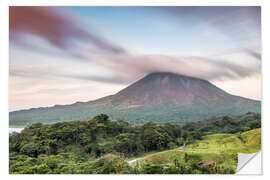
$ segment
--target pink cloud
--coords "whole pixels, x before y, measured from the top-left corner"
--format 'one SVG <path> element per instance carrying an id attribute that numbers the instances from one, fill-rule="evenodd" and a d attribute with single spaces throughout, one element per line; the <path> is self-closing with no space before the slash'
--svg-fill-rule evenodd
<path id="1" fill-rule="evenodd" d="M 78 24 L 76 22 L 79 21 L 72 17 L 73 15 L 69 13 L 65 13 L 61 8 L 47 7 L 23 7 L 10 7 L 9 12 L 10 41 L 13 42 L 19 43 L 25 47 L 31 47 L 31 43 L 23 41 L 23 36 L 26 34 L 37 36 L 46 39 L 53 45 L 58 48 L 63 49 L 71 49 L 76 47 L 76 41 L 90 43 L 100 50 L 112 53 L 123 53 L 126 51 L 124 49 L 115 45 L 110 43 L 104 39 L 85 30 Z"/>

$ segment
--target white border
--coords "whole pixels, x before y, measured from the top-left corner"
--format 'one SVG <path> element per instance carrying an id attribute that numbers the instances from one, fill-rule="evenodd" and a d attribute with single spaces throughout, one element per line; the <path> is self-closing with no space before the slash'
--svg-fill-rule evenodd
<path id="1" fill-rule="evenodd" d="M 263 57 L 262 68 L 263 79 L 262 108 L 262 122 L 263 142 L 263 158 L 266 162 L 263 161 L 263 176 L 241 176 L 237 175 L 227 176 L 213 175 L 209 176 L 199 175 L 165 175 L 161 176 L 155 175 L 148 175 L 152 177 L 140 175 L 139 176 L 121 175 L 110 176 L 102 175 L 76 175 L 76 177 L 84 179 L 94 178 L 96 179 L 100 178 L 121 179 L 128 179 L 149 178 L 162 179 L 166 178 L 179 179 L 186 178 L 190 179 L 203 178 L 211 179 L 222 178 L 242 178 L 246 179 L 253 178 L 251 179 L 265 178 L 270 175 L 270 166 L 265 163 L 270 160 L 269 142 L 270 115 L 269 107 L 270 109 L 270 87 L 269 82 L 270 72 L 269 67 L 270 69 L 270 28 L 269 24 L 270 20 L 270 11 L 269 0 L 91 0 L 22 0 L 1 0 L 0 13 L 0 23 L 1 21 L 0 36 L 0 82 L 1 86 L 0 91 L 0 133 L 1 141 L 0 155 L 1 159 L 0 164 L 1 179 L 12 179 L 21 178 L 26 180 L 40 178 L 40 179 L 55 178 L 59 177 L 60 178 L 73 179 L 73 176 L 65 175 L 60 176 L 56 175 L 49 176 L 43 175 L 36 175 L 32 176 L 24 175 L 16 176 L 18 175 L 8 175 L 8 5 L 34 5 L 36 6 L 43 5 L 47 6 L 52 5 L 68 6 L 69 5 L 96 5 L 103 6 L 116 5 L 127 6 L 132 5 L 139 6 L 137 5 L 158 6 L 177 6 L 181 5 L 192 6 L 192 5 L 199 6 L 262 6 L 262 24 L 263 30 L 262 34 L 263 52 L 262 59 Z"/>

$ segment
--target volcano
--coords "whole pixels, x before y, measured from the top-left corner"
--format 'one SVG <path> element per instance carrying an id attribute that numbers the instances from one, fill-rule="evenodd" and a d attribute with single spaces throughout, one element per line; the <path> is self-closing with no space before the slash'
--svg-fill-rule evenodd
<path id="1" fill-rule="evenodd" d="M 197 101 L 201 101 L 201 102 L 210 100 L 225 101 L 228 94 L 224 91 L 218 88 L 212 84 L 208 81 L 200 79 L 177 74 L 165 72 L 166 73 L 152 73 L 148 75 L 144 78 L 138 81 L 124 89 L 118 93 L 113 97 L 113 102 L 118 102 L 121 104 L 127 102 L 132 105 L 156 105 L 164 103 L 172 103 L 176 105 L 191 105 Z"/>
<path id="2" fill-rule="evenodd" d="M 135 124 L 139 124 L 147 122 L 154 122 L 160 124 L 168 122 L 180 124 L 190 121 L 198 121 L 213 117 L 227 115 L 240 115 L 249 112 L 261 112 L 261 102 L 237 96 L 232 95 L 217 87 L 208 81 L 201 79 L 182 75 L 168 72 L 155 72 L 147 75 L 143 78 L 132 84 L 114 95 L 101 98 L 94 101 L 84 102 L 80 102 L 69 105 L 58 105 L 53 107 L 43 108 L 36 108 L 27 110 L 15 111 L 10 113 L 10 125 L 24 125 L 36 122 L 49 123 L 62 121 L 87 120 L 98 114 L 103 113 L 107 114 L 113 120 L 123 120 Z"/>

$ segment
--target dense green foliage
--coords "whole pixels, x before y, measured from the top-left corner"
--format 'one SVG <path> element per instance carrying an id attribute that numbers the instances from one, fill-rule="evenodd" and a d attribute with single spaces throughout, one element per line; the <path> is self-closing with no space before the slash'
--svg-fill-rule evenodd
<path id="1" fill-rule="evenodd" d="M 260 114 L 248 112 L 244 115 L 240 116 L 225 116 L 217 118 L 212 118 L 205 121 L 194 122 L 190 122 L 186 123 L 183 127 L 184 130 L 191 131 L 197 131 L 204 135 L 218 133 L 231 133 L 242 132 L 261 127 L 261 116 Z"/>
<path id="2" fill-rule="evenodd" d="M 53 124 L 45 124 L 37 123 L 27 127 L 20 133 L 12 133 L 9 138 L 10 160 L 10 173 L 27 174 L 62 173 L 67 174 L 78 173 L 82 174 L 99 173 L 107 174 L 112 173 L 193 173 L 197 172 L 218 173 L 218 169 L 214 170 L 205 170 L 205 168 L 195 166 L 194 163 L 187 167 L 182 164 L 160 166 L 146 162 L 139 167 L 135 167 L 129 166 L 125 159 L 139 155 L 147 152 L 158 151 L 175 148 L 184 144 L 192 144 L 197 140 L 202 139 L 204 135 L 220 132 L 227 132 L 236 133 L 260 127 L 260 114 L 249 113 L 241 117 L 225 117 L 215 120 L 209 120 L 205 123 L 201 122 L 193 123 L 188 123 L 183 126 L 166 123 L 162 125 L 158 125 L 150 122 L 142 125 L 131 125 L 123 121 L 110 121 L 108 116 L 104 114 L 99 115 L 88 121 L 83 121 L 61 122 Z M 248 137 L 244 137 L 241 139 L 248 139 Z"/>
<path id="3" fill-rule="evenodd" d="M 86 102 L 80 102 L 70 105 L 57 105 L 53 107 L 43 108 L 35 108 L 27 110 L 23 110 L 9 113 L 9 122 L 10 126 L 24 126 L 39 122 L 44 123 L 53 123 L 67 121 L 75 121 L 91 119 L 98 114 L 105 113 L 113 120 L 123 120 L 132 124 L 144 124 L 148 122 L 153 122 L 157 124 L 172 123 L 182 125 L 189 121 L 195 122 L 213 117 L 218 117 L 228 115 L 234 116 L 243 114 L 249 111 L 259 113 L 261 110 L 261 103 L 258 101 L 249 100 L 234 96 L 226 97 L 228 102 L 225 104 L 220 104 L 218 102 L 204 100 L 203 102 L 199 101 L 191 105 L 180 106 L 170 102 L 165 102 L 161 104 L 152 106 L 146 105 L 131 106 L 125 105 L 120 105 L 116 103 L 110 104 L 114 99 L 111 95 L 96 101 Z"/>

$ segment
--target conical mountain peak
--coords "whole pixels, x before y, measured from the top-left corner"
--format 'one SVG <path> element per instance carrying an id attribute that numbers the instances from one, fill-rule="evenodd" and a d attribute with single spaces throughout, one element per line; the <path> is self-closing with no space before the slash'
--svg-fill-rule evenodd
<path id="1" fill-rule="evenodd" d="M 170 102 L 176 104 L 182 105 L 187 104 L 192 104 L 195 100 L 209 98 L 215 98 L 223 96 L 227 94 L 227 93 L 205 80 L 191 77 L 174 73 L 166 72 L 155 72 L 147 75 L 143 78 L 124 89 L 115 95 L 115 102 L 127 104 L 128 100 L 128 104 L 137 105 L 145 105 L 149 104 L 149 105 L 166 103 Z"/>
<path id="2" fill-rule="evenodd" d="M 155 72 L 149 74 L 117 93 L 97 100 L 84 103 L 77 103 L 69 105 L 58 106 L 54 107 L 20 111 L 10 113 L 11 124 L 20 122 L 22 124 L 29 122 L 33 119 L 37 122 L 49 123 L 61 121 L 82 120 L 91 119 L 96 115 L 102 113 L 109 115 L 112 119 L 117 120 L 121 119 L 135 124 L 150 121 L 158 123 L 172 122 L 175 123 L 183 123 L 187 121 L 196 121 L 201 120 L 215 116 L 228 115 L 238 115 L 249 112 L 260 112 L 260 102 L 232 95 L 227 93 L 206 80 L 168 72 Z"/>

